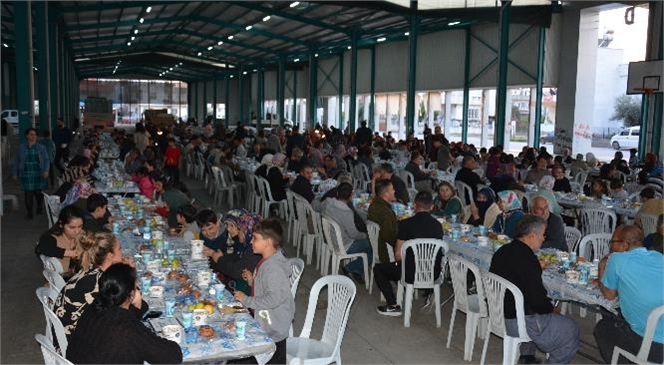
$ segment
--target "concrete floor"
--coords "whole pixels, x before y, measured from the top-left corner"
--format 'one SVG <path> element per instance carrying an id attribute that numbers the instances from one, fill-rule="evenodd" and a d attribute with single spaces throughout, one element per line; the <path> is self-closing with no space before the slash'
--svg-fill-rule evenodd
<path id="1" fill-rule="evenodd" d="M 363 287 L 359 287 L 352 308 L 341 350 L 343 362 L 349 364 L 463 364 L 463 349 L 465 317 L 461 312 L 457 317 L 450 350 L 445 347 L 452 305 L 449 303 L 442 308 L 442 328 L 436 328 L 434 311 L 420 310 L 422 299 L 415 300 L 410 328 L 403 328 L 403 317 L 385 317 L 377 314 L 376 307 L 379 303 L 379 293 L 375 285 L 373 295 L 369 295 Z M 3 216 L 1 222 L 1 297 L 1 334 L 0 363 L 43 363 L 41 352 L 34 338 L 34 334 L 44 332 L 44 315 L 35 294 L 35 289 L 45 283 L 41 273 L 42 266 L 34 254 L 34 246 L 40 234 L 47 229 L 47 218 L 42 215 L 31 221 L 24 220 L 23 202 L 18 210 Z M 306 267 L 299 286 L 296 303 L 295 335 L 299 334 L 305 317 L 310 287 L 320 276 L 314 265 Z M 592 331 L 595 319 L 591 312 L 586 318 L 580 318 L 578 308 L 573 308 L 573 315 L 580 325 L 582 340 L 594 346 Z M 212 199 L 205 191 L 200 181 L 185 180 L 200 207 L 212 207 Z M 500 363 L 502 359 L 502 339 L 491 336 L 486 363 Z M 323 309 L 317 311 L 312 337 L 320 336 L 325 313 Z M 5 194 L 19 194 L 18 183 L 7 179 L 4 184 Z M 484 340 L 476 339 L 472 363 L 479 363 Z M 577 353 L 573 363 L 592 364 L 596 362 Z M 599 358 L 597 350 L 582 344 L 581 350 L 592 357 Z M 440 298 L 448 298 L 451 293 L 451 286 L 445 284 Z M 286 248 L 287 255 L 294 252 L 289 244 Z M 225 211 L 227 207 L 213 207 L 217 211 Z"/>

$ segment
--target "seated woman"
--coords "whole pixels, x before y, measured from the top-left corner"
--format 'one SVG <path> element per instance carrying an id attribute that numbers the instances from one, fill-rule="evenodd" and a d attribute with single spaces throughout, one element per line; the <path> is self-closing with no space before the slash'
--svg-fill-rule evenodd
<path id="1" fill-rule="evenodd" d="M 494 192 L 491 188 L 483 188 L 478 193 L 474 201 L 471 205 L 471 217 L 469 217 L 468 223 L 477 226 L 483 225 L 486 227 L 492 227 L 497 217 L 502 212 L 496 203 L 496 196 Z"/>
<path id="2" fill-rule="evenodd" d="M 65 207 L 70 205 L 74 205 L 82 209 L 86 209 L 87 205 L 87 200 L 88 196 L 92 195 L 97 193 L 96 189 L 91 185 L 82 177 L 74 182 L 71 187 L 66 193 L 64 200 L 62 200 L 61 207 Z"/>
<path id="3" fill-rule="evenodd" d="M 41 236 L 35 250 L 36 254 L 60 259 L 64 271 L 62 275 L 66 280 L 80 270 L 80 257 L 82 252 L 79 241 L 82 234 L 85 214 L 83 210 L 75 206 L 70 205 L 64 208 L 60 211 L 58 221 L 46 232 Z"/>
<path id="4" fill-rule="evenodd" d="M 155 364 L 170 364 L 182 362 L 182 353 L 180 347 L 177 343 L 160 337 L 147 327 L 141 323 L 139 309 L 142 303 L 141 294 L 136 285 L 136 270 L 127 264 L 119 263 L 110 266 L 101 276 L 98 283 L 99 290 L 92 304 L 81 316 L 76 331 L 70 341 L 66 355 L 67 359 L 76 364 L 89 363 L 127 363 L 140 364 L 144 362 Z"/>
<path id="5" fill-rule="evenodd" d="M 438 187 L 438 193 L 434 199 L 434 204 L 433 215 L 448 217 L 452 215 L 459 215 L 459 221 L 464 221 L 461 200 L 455 194 L 455 190 L 449 182 L 443 180 Z"/>
<path id="6" fill-rule="evenodd" d="M 131 180 L 137 183 L 141 195 L 153 199 L 155 190 L 154 181 L 148 169 L 146 166 L 142 166 L 137 170 L 135 175 L 133 175 Z"/>
<path id="7" fill-rule="evenodd" d="M 571 187 L 569 179 L 565 175 L 565 168 L 560 165 L 555 165 L 552 169 L 552 174 L 555 180 L 552 190 L 555 192 L 562 192 L 567 193 L 571 192 Z"/>
<path id="8" fill-rule="evenodd" d="M 276 201 L 280 201 L 286 199 L 286 189 L 289 179 L 284 176 L 283 172 L 286 162 L 286 156 L 281 153 L 277 153 L 272 160 L 273 166 L 267 170 L 267 175 L 266 180 L 268 181 L 272 197 Z"/>
<path id="9" fill-rule="evenodd" d="M 493 231 L 496 232 L 502 233 L 510 237 L 514 237 L 514 232 L 517 222 L 523 218 L 524 214 L 521 203 L 516 193 L 510 190 L 506 190 L 498 193 L 498 200 L 497 204 L 502 212 L 497 217 L 493 226 Z"/>
<path id="10" fill-rule="evenodd" d="M 83 179 L 89 183 L 89 184 L 93 184 L 94 180 L 90 174 L 92 163 L 91 159 L 81 155 L 77 155 L 70 161 L 66 170 L 62 174 L 61 178 L 64 183 L 72 183 L 79 179 Z"/>
<path id="11" fill-rule="evenodd" d="M 155 192 L 155 200 L 160 201 L 166 205 L 168 213 L 166 214 L 169 228 L 177 228 L 178 225 L 176 217 L 177 212 L 180 207 L 187 204 L 190 204 L 191 200 L 185 193 L 171 185 L 166 178 L 162 178 L 154 182 Z"/>
<path id="12" fill-rule="evenodd" d="M 242 272 L 246 270 L 253 272 L 262 256 L 254 254 L 251 247 L 252 233 L 253 227 L 262 220 L 260 216 L 249 212 L 243 209 L 235 209 L 228 212 L 224 220 L 227 229 L 221 234 L 222 245 L 219 249 L 213 250 L 207 247 L 204 250 L 204 254 L 212 259 L 211 266 L 213 269 L 221 274 L 221 278 L 224 283 L 228 285 L 231 281 L 235 281 L 235 289 L 250 294 L 250 288 L 248 284 L 242 277 Z"/>
<path id="13" fill-rule="evenodd" d="M 266 178 L 267 176 L 267 172 L 270 167 L 272 167 L 272 162 L 274 155 L 272 154 L 265 154 L 262 159 L 261 161 L 261 165 L 255 170 L 254 174 L 261 177 Z"/>
<path id="14" fill-rule="evenodd" d="M 538 194 L 543 196 L 548 199 L 550 210 L 554 213 L 559 215 L 563 213 L 563 209 L 558 203 L 552 189 L 555 183 L 555 178 L 552 176 L 543 176 L 540 180 L 538 185 L 539 187 Z"/>
<path id="15" fill-rule="evenodd" d="M 596 178 L 598 179 L 594 179 L 590 187 L 584 188 L 584 193 L 588 196 L 597 199 L 601 199 L 603 195 L 609 195 L 610 193 L 609 188 L 606 182 L 602 179 Z"/>
<path id="16" fill-rule="evenodd" d="M 70 341 L 82 313 L 93 300 L 92 294 L 97 293 L 99 276 L 112 264 L 122 262 L 131 263 L 131 259 L 124 257 L 119 242 L 113 234 L 106 232 L 98 232 L 96 233 L 83 235 L 80 241 L 82 252 L 82 269 L 68 281 L 60 293 L 54 304 L 54 312 L 61 319 L 68 341 Z"/>

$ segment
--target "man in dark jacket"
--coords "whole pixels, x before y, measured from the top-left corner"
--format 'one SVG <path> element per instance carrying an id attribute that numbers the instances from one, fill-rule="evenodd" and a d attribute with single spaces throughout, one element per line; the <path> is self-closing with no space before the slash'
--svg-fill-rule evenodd
<path id="1" fill-rule="evenodd" d="M 372 136 L 373 134 L 371 129 L 367 127 L 367 125 L 366 121 L 361 121 L 361 127 L 357 129 L 355 136 L 355 141 L 358 147 L 359 146 L 367 145 L 371 146 Z"/>
<path id="2" fill-rule="evenodd" d="M 55 166 L 61 171 L 59 172 L 64 172 L 65 169 L 62 162 L 68 158 L 68 147 L 72 140 L 72 131 L 68 128 L 65 125 L 64 119 L 62 117 L 58 117 L 57 122 L 57 126 L 53 133 L 52 138 L 54 143 L 56 147 L 56 152 L 55 156 L 54 161 Z"/>
<path id="3" fill-rule="evenodd" d="M 309 165 L 302 165 L 299 174 L 291 185 L 290 190 L 295 193 L 303 197 L 310 203 L 314 200 L 315 196 L 313 192 L 313 187 L 310 181 L 313 175 L 313 167 Z"/>

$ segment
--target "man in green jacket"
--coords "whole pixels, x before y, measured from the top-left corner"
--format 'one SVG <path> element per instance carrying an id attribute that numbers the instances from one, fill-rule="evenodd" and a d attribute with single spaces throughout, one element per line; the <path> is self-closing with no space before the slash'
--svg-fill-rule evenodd
<path id="1" fill-rule="evenodd" d="M 376 181 L 375 186 L 375 191 L 376 195 L 373 199 L 369 207 L 367 217 L 369 221 L 373 221 L 379 225 L 380 229 L 378 240 L 378 250 L 380 262 L 383 263 L 390 262 L 387 249 L 387 244 L 394 247 L 397 235 L 397 227 L 398 223 L 397 218 L 391 207 L 391 203 L 395 201 L 395 190 L 390 180 L 385 179 Z"/>

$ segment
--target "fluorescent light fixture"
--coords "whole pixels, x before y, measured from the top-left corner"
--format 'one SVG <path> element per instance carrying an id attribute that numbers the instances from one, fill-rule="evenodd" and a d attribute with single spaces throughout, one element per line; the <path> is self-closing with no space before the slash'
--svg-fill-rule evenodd
<path id="1" fill-rule="evenodd" d="M 172 66 L 170 69 L 169 67 L 169 71 L 172 71 L 173 70 Z"/>
<path id="2" fill-rule="evenodd" d="M 201 56 L 202 54 L 202 52 L 199 52 L 198 51 L 197 56 Z"/>
<path id="3" fill-rule="evenodd" d="M 83 58 L 76 59 L 73 61 L 78 62 L 89 61 L 90 59 L 89 57 L 85 57 Z M 3 46 L 6 46 L 6 44 L 3 44 Z"/>
<path id="4" fill-rule="evenodd" d="M 146 13 L 150 13 L 152 9 L 151 6 L 148 6 L 146 9 Z"/>
<path id="5" fill-rule="evenodd" d="M 227 37 L 229 38 L 227 39 L 231 40 L 235 37 L 232 35 L 231 35 Z"/>
<path id="6" fill-rule="evenodd" d="M 266 15 L 268 16 L 265 16 L 262 20 L 265 22 L 269 20 L 270 20 L 271 16 L 270 15 Z"/>
<path id="7" fill-rule="evenodd" d="M 208 48 L 207 46 L 207 50 L 212 50 L 213 48 L 213 46 L 209 46 Z"/>
<path id="8" fill-rule="evenodd" d="M 315 53 L 314 57 L 318 57 L 318 53 Z"/>
<path id="9" fill-rule="evenodd" d="M 246 75 L 247 73 L 247 71 L 245 71 L 244 70 L 243 75 Z"/>
<path id="10" fill-rule="evenodd" d="M 460 21 L 456 21 L 448 23 L 448 26 L 452 26 L 457 25 L 461 23 Z"/>
<path id="11" fill-rule="evenodd" d="M 379 38 L 375 41 L 379 42 L 383 42 L 387 39 L 384 37 L 380 37 L 382 38 Z"/>
<path id="12" fill-rule="evenodd" d="M 253 72 L 257 72 L 257 69 L 253 69 Z"/>
<path id="13" fill-rule="evenodd" d="M 184 64 L 182 63 L 181 61 L 179 64 L 180 66 Z"/>
<path id="14" fill-rule="evenodd" d="M 296 1 L 292 3 L 289 6 L 292 8 L 296 7 L 301 3 L 298 1 Z"/>
<path id="15" fill-rule="evenodd" d="M 132 36 L 131 39 L 131 41 L 134 41 L 135 40 L 135 36 Z"/>
<path id="16" fill-rule="evenodd" d="M 4 43 L 3 42 L 3 47 L 8 48 L 9 47 L 8 44 Z"/>
<path id="17" fill-rule="evenodd" d="M 230 75 L 230 78 L 234 78 L 234 75 Z"/>
<path id="18" fill-rule="evenodd" d="M 176 68 L 180 66 L 177 64 L 174 65 L 175 69 Z"/>
<path id="19" fill-rule="evenodd" d="M 138 34 L 138 29 L 135 29 L 134 32 L 134 34 Z"/>
<path id="20" fill-rule="evenodd" d="M 349 50 L 353 47 L 350 46 L 348 46 L 347 49 Z"/>
<path id="21" fill-rule="evenodd" d="M 218 43 L 217 41 L 217 45 L 222 45 L 223 43 L 223 41 L 219 41 Z"/>
<path id="22" fill-rule="evenodd" d="M 33 68 L 36 72 L 38 70 L 37 67 L 33 67 Z"/>
<path id="23" fill-rule="evenodd" d="M 245 27 L 245 31 L 246 29 L 247 31 L 252 29 L 254 27 L 251 25 L 249 25 Z"/>
<path id="24" fill-rule="evenodd" d="M 405 36 L 409 36 L 410 33 L 409 32 L 405 32 L 404 34 Z"/>
<path id="25" fill-rule="evenodd" d="M 127 42 L 127 46 L 131 46 L 132 43 L 131 42 Z"/>
<path id="26" fill-rule="evenodd" d="M 294 59 L 294 62 L 299 62 L 300 60 L 301 59 L 298 58 Z"/>
<path id="27" fill-rule="evenodd" d="M 144 18 L 140 18 L 139 21 L 142 25 L 144 22 Z"/>

